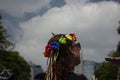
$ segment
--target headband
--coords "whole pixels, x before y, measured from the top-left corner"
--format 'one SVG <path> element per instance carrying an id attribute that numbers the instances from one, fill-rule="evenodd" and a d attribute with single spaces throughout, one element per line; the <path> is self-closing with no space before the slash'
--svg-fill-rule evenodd
<path id="1" fill-rule="evenodd" d="M 74 34 L 67 34 L 62 36 L 56 41 L 52 41 L 52 42 L 47 44 L 45 48 L 44 55 L 45 57 L 49 57 L 50 53 L 53 52 L 58 52 L 59 50 L 59 48 L 61 44 L 66 44 L 67 42 L 68 41 L 72 41 L 70 42 L 74 41 L 74 43 L 77 39 L 77 38 L 76 34 L 72 33 Z M 55 35 L 54 34 L 54 36 L 55 36 Z"/>

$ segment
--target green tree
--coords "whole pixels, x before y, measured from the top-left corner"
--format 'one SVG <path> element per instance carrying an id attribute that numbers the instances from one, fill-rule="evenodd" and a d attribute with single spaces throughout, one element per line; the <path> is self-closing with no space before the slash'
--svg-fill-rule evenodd
<path id="1" fill-rule="evenodd" d="M 1 65 L 0 70 L 7 69 L 11 69 L 12 70 L 14 74 L 12 78 L 12 80 L 29 80 L 30 76 L 30 68 L 29 64 L 25 61 L 23 57 L 21 57 L 17 51 L 10 51 L 0 50 L 0 64 L 1 62 L 0 67 Z"/>
<path id="2" fill-rule="evenodd" d="M 12 46 L 13 48 L 13 43 L 11 42 L 7 39 L 7 35 L 6 31 L 2 25 L 1 22 L 2 17 L 0 15 L 0 71 L 2 71 L 4 69 L 8 69 L 12 70 L 13 74 L 12 79 L 10 80 L 30 80 L 30 66 L 25 60 L 22 56 L 19 55 L 19 52 L 11 50 Z"/>
<path id="3" fill-rule="evenodd" d="M 109 62 L 103 62 L 101 67 L 99 69 L 95 70 L 95 73 L 94 71 L 96 78 L 97 76 L 98 80 L 116 80 L 117 78 L 118 69 L 119 65 L 117 64 L 116 64 Z M 108 54 L 109 57 L 120 57 L 120 42 L 119 40 L 116 51 L 113 51 Z M 120 34 L 120 21 L 119 23 L 119 27 L 117 29 L 118 34 Z"/>
<path id="4" fill-rule="evenodd" d="M 98 80 L 116 80 L 117 72 L 116 74 L 117 70 L 117 66 L 112 64 L 111 62 L 103 62 L 100 68 L 95 71 L 95 76 L 96 76 Z"/>

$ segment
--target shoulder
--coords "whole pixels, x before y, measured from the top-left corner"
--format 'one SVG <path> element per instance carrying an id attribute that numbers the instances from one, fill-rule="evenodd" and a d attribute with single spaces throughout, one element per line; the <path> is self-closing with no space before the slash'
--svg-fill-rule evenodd
<path id="1" fill-rule="evenodd" d="M 88 80 L 86 76 L 83 74 L 79 74 L 81 75 L 77 75 L 83 80 Z"/>
<path id="2" fill-rule="evenodd" d="M 40 73 L 33 78 L 36 80 L 44 80 L 45 76 L 45 73 Z"/>
<path id="3" fill-rule="evenodd" d="M 87 79 L 83 74 L 79 75 L 76 74 L 72 72 L 69 72 L 68 80 L 87 80 Z"/>

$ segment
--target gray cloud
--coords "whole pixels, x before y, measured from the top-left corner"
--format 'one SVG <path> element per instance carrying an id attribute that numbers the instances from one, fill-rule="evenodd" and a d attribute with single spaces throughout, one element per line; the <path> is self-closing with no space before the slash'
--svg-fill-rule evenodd
<path id="1" fill-rule="evenodd" d="M 80 3 L 79 0 L 75 0 L 75 2 L 72 0 L 66 0 L 66 5 L 65 5 L 62 7 L 58 8 L 56 7 L 52 8 L 46 12 L 46 13 L 41 16 L 38 15 L 27 21 L 19 23 L 20 28 L 23 30 L 23 37 L 19 41 L 16 46 L 16 50 L 18 50 L 21 54 L 23 56 L 28 60 L 32 60 L 33 62 L 37 64 L 41 64 L 44 69 L 46 68 L 46 60 L 43 56 L 43 54 L 44 48 L 49 38 L 52 37 L 51 32 L 58 33 L 71 33 L 73 32 L 77 34 L 78 36 L 78 42 L 81 42 L 83 54 L 83 56 L 85 59 L 98 61 L 99 62 L 104 61 L 104 57 L 112 50 L 115 50 L 117 44 L 119 39 L 117 34 L 116 29 L 118 27 L 118 23 L 120 15 L 120 5 L 114 2 L 108 2 L 90 3 L 86 3 L 84 2 Z"/>
<path id="2" fill-rule="evenodd" d="M 39 12 L 39 11 L 41 8 L 47 6 L 45 7 L 49 7 L 49 2 L 52 0 L 0 0 L 0 4 L 1 2 L 0 6 L 0 10 L 3 10 L 8 13 L 12 15 L 12 16 L 19 17 L 23 17 L 24 14 L 28 12 L 28 13 L 31 12 Z"/>

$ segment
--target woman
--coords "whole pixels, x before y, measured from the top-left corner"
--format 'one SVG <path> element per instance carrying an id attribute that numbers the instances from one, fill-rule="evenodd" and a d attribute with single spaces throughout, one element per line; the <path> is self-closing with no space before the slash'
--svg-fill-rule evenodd
<path id="1" fill-rule="evenodd" d="M 49 64 L 47 65 L 49 65 L 47 70 L 46 73 L 45 80 L 84 80 L 82 79 L 81 78 L 81 77 L 77 75 L 72 71 L 74 71 L 74 67 L 78 65 L 79 63 L 80 65 L 80 51 L 81 47 L 80 43 L 76 43 L 77 38 L 76 34 L 60 34 L 54 35 L 53 33 L 53 37 L 49 40 L 47 45 L 46 46 L 44 54 L 45 57 L 48 57 Z"/>

